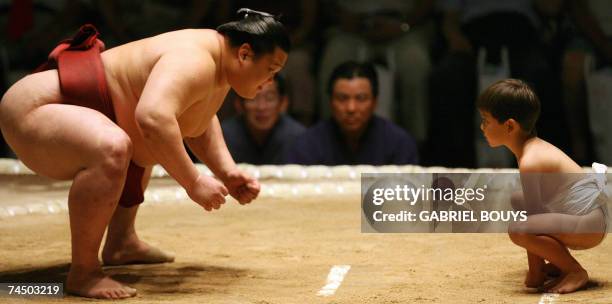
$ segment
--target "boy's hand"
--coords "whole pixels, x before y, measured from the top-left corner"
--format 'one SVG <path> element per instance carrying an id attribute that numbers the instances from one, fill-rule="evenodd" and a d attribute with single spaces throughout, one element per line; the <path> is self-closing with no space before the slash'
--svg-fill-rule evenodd
<path id="1" fill-rule="evenodd" d="M 229 172 L 224 180 L 225 185 L 229 191 L 230 195 L 236 199 L 241 205 L 247 204 L 257 197 L 260 191 L 260 185 L 258 181 L 238 169 L 233 169 L 235 170 Z"/>
<path id="2" fill-rule="evenodd" d="M 214 209 L 219 209 L 221 205 L 225 203 L 225 197 L 228 193 L 228 189 L 219 181 L 211 177 L 203 175 L 199 175 L 195 182 L 187 189 L 187 193 L 191 199 L 203 207 L 208 211 L 212 211 Z"/>

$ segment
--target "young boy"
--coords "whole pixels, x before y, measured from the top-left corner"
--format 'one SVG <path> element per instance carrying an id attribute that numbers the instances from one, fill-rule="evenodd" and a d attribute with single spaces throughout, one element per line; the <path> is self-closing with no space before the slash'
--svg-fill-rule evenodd
<path id="1" fill-rule="evenodd" d="M 568 249 L 587 249 L 598 245 L 603 239 L 606 233 L 607 207 L 607 198 L 603 190 L 605 183 L 605 174 L 585 174 L 580 166 L 559 149 L 536 136 L 535 127 L 540 111 L 540 104 L 538 98 L 528 85 L 519 80 L 507 79 L 498 82 L 486 89 L 476 102 L 482 118 L 481 128 L 490 146 L 495 147 L 503 145 L 510 149 L 516 157 L 518 163 L 523 191 L 522 203 L 513 202 L 514 206 L 521 205 L 528 213 L 527 222 L 513 223 L 509 228 L 509 236 L 513 242 L 527 250 L 529 270 L 525 280 L 526 287 L 539 288 L 545 292 L 562 293 L 572 292 L 584 287 L 588 280 L 587 272 L 570 253 Z M 546 282 L 547 275 L 559 275 L 556 279 Z"/>

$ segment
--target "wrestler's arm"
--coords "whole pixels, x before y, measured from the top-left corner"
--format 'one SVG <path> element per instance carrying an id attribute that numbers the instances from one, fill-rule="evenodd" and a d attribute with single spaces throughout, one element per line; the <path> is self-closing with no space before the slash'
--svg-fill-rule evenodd
<path id="1" fill-rule="evenodd" d="M 206 131 L 200 136 L 195 138 L 187 138 L 185 141 L 198 158 L 208 166 L 215 175 L 221 179 L 231 195 L 238 200 L 239 204 L 246 204 L 250 202 L 258 196 L 260 190 L 260 186 L 258 181 L 247 174 L 238 169 L 228 149 L 224 140 L 221 127 L 218 119 L 215 115 L 211 120 L 210 124 Z"/>
<path id="2" fill-rule="evenodd" d="M 191 150 L 202 162 L 206 164 L 213 173 L 223 181 L 227 178 L 228 173 L 236 169 L 236 165 L 228 149 L 224 140 L 221 127 L 216 114 L 211 120 L 210 124 L 206 131 L 201 136 L 190 138 L 185 138 L 185 141 Z"/>
<path id="3" fill-rule="evenodd" d="M 187 189 L 194 183 L 199 176 L 199 172 L 188 155 L 183 143 L 182 137 L 177 118 L 197 100 L 203 97 L 198 95 L 208 87 L 213 88 L 215 76 L 215 65 L 212 58 L 192 58 L 196 56 L 186 56 L 184 52 L 166 54 L 161 57 L 152 69 L 137 106 L 135 115 L 137 124 L 144 138 L 146 146 L 159 164 L 182 186 Z"/>

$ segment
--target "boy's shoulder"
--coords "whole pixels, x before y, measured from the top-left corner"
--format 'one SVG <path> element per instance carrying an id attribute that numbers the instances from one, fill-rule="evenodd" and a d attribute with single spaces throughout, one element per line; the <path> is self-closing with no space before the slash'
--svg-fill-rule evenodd
<path id="1" fill-rule="evenodd" d="M 526 155 L 521 158 L 518 164 L 519 170 L 521 173 L 538 172 L 550 172 L 554 167 L 551 161 L 544 157 L 537 155 Z"/>
<path id="2" fill-rule="evenodd" d="M 518 164 L 520 172 L 554 172 L 558 171 L 561 164 L 562 156 L 557 148 L 550 144 L 543 141 L 536 144 L 525 147 L 523 156 L 520 159 Z"/>

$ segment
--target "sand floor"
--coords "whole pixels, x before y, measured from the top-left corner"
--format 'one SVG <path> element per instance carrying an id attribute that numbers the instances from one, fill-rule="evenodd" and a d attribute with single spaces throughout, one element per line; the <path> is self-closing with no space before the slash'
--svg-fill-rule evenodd
<path id="1" fill-rule="evenodd" d="M 194 203 L 149 205 L 141 208 L 136 227 L 144 240 L 176 253 L 176 263 L 157 265 L 137 265 L 105 268 L 116 279 L 139 290 L 138 296 L 121 303 L 436 303 L 540 303 L 543 294 L 521 287 L 526 268 L 525 253 L 511 243 L 505 234 L 361 234 L 360 205 L 358 195 L 332 195 L 285 200 L 263 197 L 247 207 L 231 202 L 218 211 L 209 214 Z M 70 259 L 68 215 L 63 212 L 49 215 L 26 215 L 0 219 L 0 282 L 61 282 L 65 279 Z M 553 303 L 612 303 L 612 241 L 608 238 L 599 246 L 590 250 L 574 252 L 577 258 L 590 273 L 591 279 L 588 289 L 555 298 Z M 325 285 L 328 274 L 334 265 L 351 265 L 350 269 L 336 293 L 330 296 L 318 296 L 317 292 Z M 0 298 L 0 303 L 39 303 L 88 302 L 95 301 L 69 296 L 62 299 L 46 298 Z M 21 194 L 4 191 L 1 198 L 3 202 L 24 200 Z M 48 190 L 52 196 L 62 193 L 62 189 L 34 189 L 32 196 L 41 196 Z"/>

